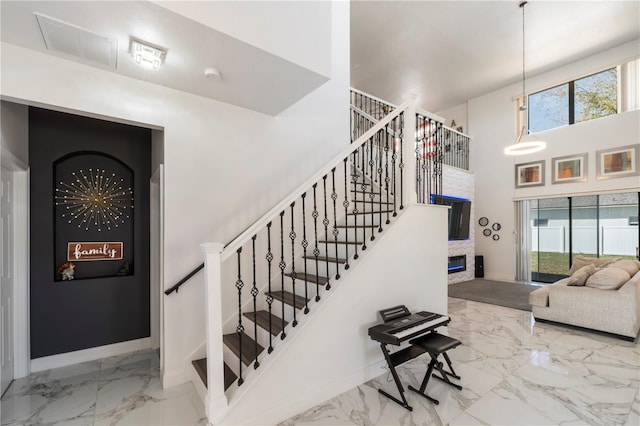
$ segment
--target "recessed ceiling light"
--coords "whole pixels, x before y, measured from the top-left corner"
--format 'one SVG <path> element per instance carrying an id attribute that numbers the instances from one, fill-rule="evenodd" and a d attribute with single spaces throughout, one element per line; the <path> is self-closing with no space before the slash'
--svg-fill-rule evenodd
<path id="1" fill-rule="evenodd" d="M 165 59 L 167 51 L 167 49 L 133 37 L 130 37 L 130 49 L 129 51 L 137 64 L 155 69 L 158 69 Z"/>

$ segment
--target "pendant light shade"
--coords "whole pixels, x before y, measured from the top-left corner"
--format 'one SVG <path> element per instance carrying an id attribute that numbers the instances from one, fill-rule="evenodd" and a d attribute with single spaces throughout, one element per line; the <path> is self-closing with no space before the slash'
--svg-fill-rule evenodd
<path id="1" fill-rule="evenodd" d="M 546 143 L 537 139 L 532 135 L 530 135 L 526 127 L 522 126 L 519 134 L 514 144 L 507 146 L 504 150 L 504 155 L 523 155 L 538 152 L 546 148 Z M 521 111 L 527 111 L 527 102 L 525 84 L 526 79 L 525 72 L 525 7 L 528 2 L 526 1 L 520 1 L 519 6 L 522 10 L 522 96 L 523 102 L 520 108 Z"/>
<path id="2" fill-rule="evenodd" d="M 527 131 L 525 126 L 523 126 L 517 139 L 514 144 L 510 145 L 504 149 L 504 154 L 513 156 L 533 153 L 541 151 L 546 148 L 546 142 L 535 139 L 533 140 L 522 140 L 533 136 L 529 135 L 525 135 Z"/>

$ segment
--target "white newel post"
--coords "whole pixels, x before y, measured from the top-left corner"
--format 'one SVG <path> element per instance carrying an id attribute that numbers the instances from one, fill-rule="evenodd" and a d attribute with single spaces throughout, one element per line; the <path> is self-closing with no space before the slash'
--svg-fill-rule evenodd
<path id="1" fill-rule="evenodd" d="M 404 179 L 403 188 L 405 199 L 405 206 L 413 205 L 417 202 L 416 183 L 416 117 L 416 105 L 417 95 L 412 93 L 404 96 L 402 100 L 408 103 L 404 118 L 403 137 L 404 135 L 403 145 Z"/>
<path id="2" fill-rule="evenodd" d="M 224 387 L 224 379 L 222 337 L 222 309 L 221 272 L 221 255 L 225 245 L 219 243 L 203 243 L 201 249 L 204 257 L 205 291 L 207 372 L 207 393 L 205 410 L 210 423 L 214 424 L 219 422 L 228 404 Z"/>

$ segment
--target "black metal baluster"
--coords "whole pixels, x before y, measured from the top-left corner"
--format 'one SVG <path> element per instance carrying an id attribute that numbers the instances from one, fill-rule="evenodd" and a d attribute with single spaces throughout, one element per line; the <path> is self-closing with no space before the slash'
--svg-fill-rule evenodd
<path id="1" fill-rule="evenodd" d="M 362 196 L 363 225 L 362 230 L 363 244 L 362 249 L 364 252 L 367 248 L 366 241 L 366 231 L 367 227 L 366 222 L 366 190 L 367 186 L 365 180 L 366 169 L 365 165 L 366 153 L 365 148 L 367 145 L 368 141 L 361 146 L 362 154 L 361 168 L 362 178 L 361 186 Z M 356 235 L 357 237 L 357 230 Z"/>
<path id="2" fill-rule="evenodd" d="M 292 270 L 291 273 L 292 282 L 293 300 L 293 321 L 292 326 L 296 327 L 298 323 L 297 320 L 297 309 L 295 305 L 296 293 L 296 279 L 297 277 L 295 269 L 295 244 L 296 234 L 294 230 L 294 208 L 295 202 L 292 202 L 290 206 L 291 212 L 291 229 L 289 235 L 291 242 L 292 251 L 291 256 L 292 260 L 291 265 Z"/>
<path id="3" fill-rule="evenodd" d="M 378 138 L 377 153 L 377 170 L 378 192 L 378 201 L 379 219 L 379 223 L 378 232 L 382 232 L 383 203 L 382 196 L 382 142 L 381 138 Z M 380 131 L 380 135 L 383 135 L 383 137 L 386 137 L 385 133 L 387 130 L 386 125 L 385 128 Z"/>
<path id="4" fill-rule="evenodd" d="M 369 195 L 371 219 L 371 235 L 370 239 L 371 241 L 375 240 L 375 220 L 374 201 L 374 197 L 375 199 L 373 184 L 370 189 Z M 369 166 L 370 174 L 370 181 L 373 182 L 374 176 L 374 158 L 373 154 L 374 148 L 374 136 L 370 140 Z M 379 139 L 380 131 L 375 133 L 375 138 Z"/>
<path id="5" fill-rule="evenodd" d="M 336 203 L 338 196 L 336 192 L 335 179 L 335 172 L 336 168 L 335 167 L 331 170 L 332 178 L 332 189 L 331 198 L 333 201 L 333 228 L 332 232 L 334 237 L 335 247 L 335 256 L 337 260 L 338 256 L 338 239 L 339 231 L 337 227 L 337 220 L 336 209 L 337 211 Z M 336 264 L 336 280 L 340 279 L 339 266 L 340 265 Z M 348 258 L 348 248 L 345 244 L 345 248 Z"/>
<path id="6" fill-rule="evenodd" d="M 348 196 L 348 187 L 347 178 L 348 174 L 347 161 L 349 157 L 347 157 L 343 160 L 344 168 L 344 198 L 343 205 L 344 207 L 345 219 L 347 218 L 348 212 L 349 201 Z M 349 269 L 349 261 L 348 250 L 344 266 L 344 269 L 347 270 Z M 349 235 L 348 228 L 345 228 L 345 236 L 347 248 L 349 243 Z M 336 257 L 336 263 L 337 261 L 337 255 Z"/>
<path id="7" fill-rule="evenodd" d="M 326 257 L 329 257 L 328 242 L 329 237 L 328 232 L 328 226 L 330 222 L 328 218 L 327 205 L 327 192 L 326 183 L 327 175 L 324 175 L 323 178 L 324 205 L 324 216 L 323 223 L 325 230 L 325 253 Z M 326 269 L 327 279 L 330 277 L 329 272 L 329 262 L 325 262 L 326 264 Z M 331 288 L 330 283 L 327 283 L 326 288 L 328 291 Z"/>
<path id="8" fill-rule="evenodd" d="M 308 314 L 309 310 L 308 303 L 308 286 L 307 263 L 307 254 L 308 242 L 306 232 L 306 219 L 305 206 L 306 192 L 301 195 L 302 201 L 302 209 L 303 231 L 303 239 L 301 244 L 303 248 L 303 254 L 304 276 L 305 304 L 305 308 L 304 313 Z"/>
<path id="9" fill-rule="evenodd" d="M 271 283 L 272 279 L 272 262 L 274 257 L 271 248 L 271 230 L 272 222 L 267 223 L 267 233 L 268 249 L 267 253 L 265 257 L 268 263 L 268 291 L 266 299 L 268 305 L 269 319 L 269 346 L 268 351 L 269 355 L 273 350 L 272 341 L 272 306 L 273 300 Z"/>
<path id="10" fill-rule="evenodd" d="M 251 294 L 253 298 L 254 326 L 254 344 L 255 354 L 254 369 L 257 369 L 260 365 L 258 361 L 258 343 L 257 320 L 257 300 L 256 298 L 259 293 L 256 284 L 256 251 L 255 244 L 257 235 L 252 236 L 252 267 L 253 285 L 251 290 Z"/>
<path id="11" fill-rule="evenodd" d="M 385 127 L 385 160 L 385 202 L 388 203 L 389 201 L 389 186 L 390 182 L 389 171 L 389 156 L 388 158 L 389 150 L 389 130 L 388 123 Z M 390 205 L 386 204 L 387 208 L 386 219 L 386 224 L 390 224 L 389 206 Z"/>
<path id="12" fill-rule="evenodd" d="M 320 254 L 320 251 L 318 247 L 318 242 L 317 221 L 319 214 L 317 207 L 317 200 L 316 193 L 317 183 L 314 183 L 313 188 L 313 209 L 312 216 L 314 220 L 314 248 L 313 252 L 315 259 L 316 281 L 316 295 L 315 299 L 317 303 L 320 299 L 319 292 L 319 263 L 318 258 Z"/>
<path id="13" fill-rule="evenodd" d="M 236 332 L 238 336 L 239 342 L 239 373 L 238 386 L 242 385 L 244 381 L 242 377 L 242 368 L 243 364 L 242 357 L 243 351 L 242 340 L 244 329 L 242 322 L 242 295 L 241 291 L 244 285 L 244 284 L 241 278 L 241 257 L 242 247 L 237 249 L 237 268 L 238 274 L 236 282 L 236 287 L 238 291 L 238 324 L 236 328 Z"/>
<path id="14" fill-rule="evenodd" d="M 394 138 L 392 154 L 392 182 L 393 204 L 393 217 L 397 216 L 397 201 L 396 180 L 396 171 L 397 149 L 397 136 L 398 134 L 397 129 L 397 125 L 398 121 L 396 117 L 393 121 Z"/>
<path id="15" fill-rule="evenodd" d="M 403 191 L 404 186 L 403 185 L 403 175 L 404 163 L 403 156 L 404 122 L 404 112 L 400 112 L 400 133 L 399 137 L 400 141 L 400 161 L 399 165 L 400 181 L 400 204 L 399 208 L 401 211 L 404 207 L 403 204 L 404 200 Z"/>
<path id="16" fill-rule="evenodd" d="M 357 196 L 358 193 L 357 188 L 357 182 L 358 176 L 356 172 L 357 168 L 357 156 L 358 148 L 352 152 L 353 158 L 352 164 L 353 168 L 351 179 L 353 183 L 354 187 L 353 200 L 354 200 L 353 205 L 354 229 L 354 241 L 358 242 L 357 241 L 357 225 L 358 221 Z M 358 259 L 358 246 L 359 245 L 355 244 L 355 249 L 354 259 Z M 346 225 L 347 232 L 348 234 L 348 221 Z M 347 215 L 345 221 L 348 217 Z"/>
<path id="17" fill-rule="evenodd" d="M 282 309 L 282 327 L 281 338 L 283 341 L 286 337 L 285 326 L 285 304 L 284 300 L 285 294 L 285 273 L 286 263 L 284 259 L 284 217 L 285 211 L 280 212 L 280 237 L 281 259 L 279 265 L 281 272 L 281 283 L 282 299 L 281 303 Z"/>
<path id="18" fill-rule="evenodd" d="M 424 119 L 418 114 L 416 114 L 416 135 L 417 135 L 415 151 L 416 157 L 416 163 L 415 167 L 416 175 L 416 189 L 417 199 L 418 203 L 423 202 L 421 194 L 423 193 L 422 188 L 423 183 L 421 173 L 421 167 L 422 159 L 424 154 L 424 150 L 426 138 L 426 130 Z"/>

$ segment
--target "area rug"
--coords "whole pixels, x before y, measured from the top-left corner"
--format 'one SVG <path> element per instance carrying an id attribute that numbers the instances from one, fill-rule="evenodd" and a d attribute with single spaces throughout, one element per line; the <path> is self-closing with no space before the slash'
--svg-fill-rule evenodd
<path id="1" fill-rule="evenodd" d="M 448 285 L 448 297 L 457 298 L 496 305 L 527 311 L 531 311 L 531 307 L 528 302 L 528 297 L 530 292 L 539 288 L 538 286 L 520 283 L 504 282 L 481 279 L 474 279 L 474 280 Z"/>

